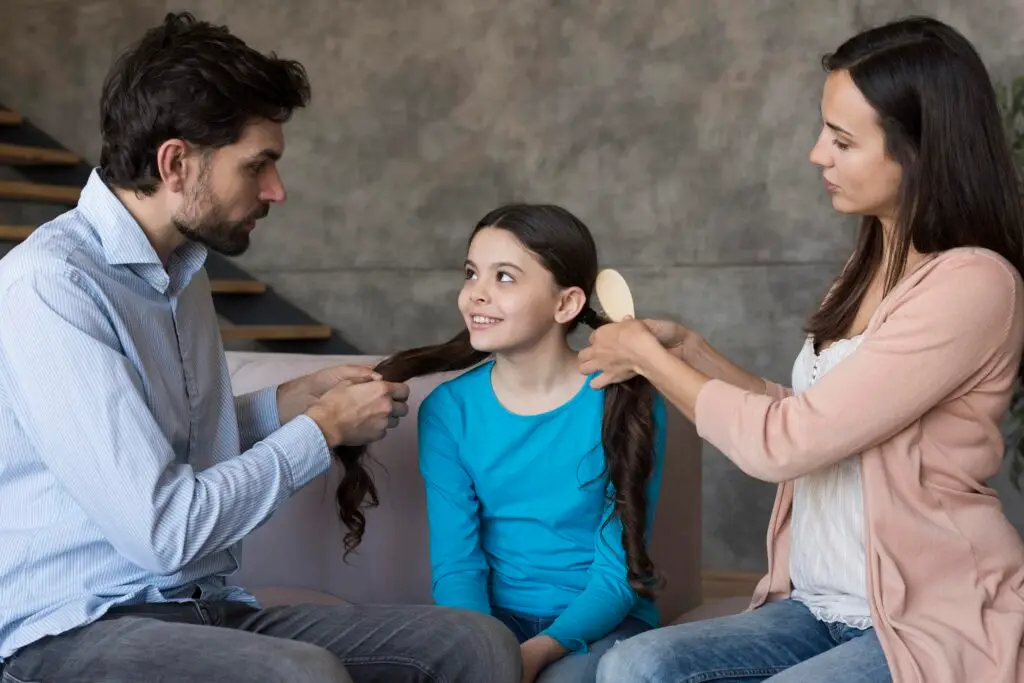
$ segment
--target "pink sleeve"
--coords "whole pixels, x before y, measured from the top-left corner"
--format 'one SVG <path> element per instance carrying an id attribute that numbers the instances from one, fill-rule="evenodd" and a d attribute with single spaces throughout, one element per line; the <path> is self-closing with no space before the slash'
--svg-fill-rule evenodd
<path id="1" fill-rule="evenodd" d="M 766 387 L 766 395 L 775 400 L 781 400 L 793 394 L 792 389 L 770 381 L 771 380 L 764 379 Z"/>
<path id="2" fill-rule="evenodd" d="M 719 380 L 708 382 L 697 397 L 695 413 L 698 433 L 750 475 L 766 481 L 786 481 L 845 458 L 890 438 L 961 388 L 993 360 L 1004 370 L 1017 356 L 1006 344 L 1013 319 L 1022 315 L 1017 293 L 1018 279 L 1000 260 L 973 252 L 938 266 L 897 303 L 877 329 L 866 336 L 857 350 L 806 391 L 784 398 L 747 392 Z"/>

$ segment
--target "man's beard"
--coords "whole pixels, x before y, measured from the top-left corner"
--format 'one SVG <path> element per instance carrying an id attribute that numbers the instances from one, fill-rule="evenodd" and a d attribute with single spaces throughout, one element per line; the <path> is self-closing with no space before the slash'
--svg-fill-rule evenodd
<path id="1" fill-rule="evenodd" d="M 265 217 L 269 211 L 269 204 L 263 204 L 240 221 L 229 221 L 223 214 L 222 208 L 218 205 L 206 185 L 206 178 L 201 176 L 198 181 L 196 190 L 188 197 L 184 211 L 172 219 L 173 224 L 180 233 L 190 240 L 204 245 L 216 252 L 229 256 L 236 256 L 245 252 L 250 245 L 248 222 Z"/>

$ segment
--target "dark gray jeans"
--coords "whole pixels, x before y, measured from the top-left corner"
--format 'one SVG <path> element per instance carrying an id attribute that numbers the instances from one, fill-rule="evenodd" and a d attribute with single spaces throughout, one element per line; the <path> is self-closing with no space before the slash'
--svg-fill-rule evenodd
<path id="1" fill-rule="evenodd" d="M 425 606 L 343 606 L 301 605 L 257 610 L 241 603 L 199 601 L 173 604 L 150 604 L 114 609 L 98 622 L 28 645 L 4 663 L 2 683 L 148 683 L 216 681 L 226 683 L 520 683 L 521 662 L 518 644 L 511 632 L 494 618 L 472 612 Z"/>

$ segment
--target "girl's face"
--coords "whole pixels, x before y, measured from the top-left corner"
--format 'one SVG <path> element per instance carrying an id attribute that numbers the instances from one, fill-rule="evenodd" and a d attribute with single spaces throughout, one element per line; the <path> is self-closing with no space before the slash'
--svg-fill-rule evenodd
<path id="1" fill-rule="evenodd" d="M 899 187 L 902 174 L 901 166 L 886 152 L 884 135 L 875 110 L 862 95 L 846 70 L 831 72 L 826 80 L 821 105 L 823 125 L 820 135 L 810 154 L 810 162 L 822 168 L 825 186 L 832 198 L 833 208 L 843 213 L 878 217 L 884 225 L 890 224 L 896 215 Z"/>
<path id="2" fill-rule="evenodd" d="M 492 353 L 506 353 L 532 347 L 547 336 L 554 334 L 565 335 L 564 326 L 576 317 L 586 299 L 580 287 L 560 288 L 550 272 L 508 231 L 497 228 L 483 228 L 472 238 L 465 265 L 465 282 L 458 299 L 459 308 L 469 332 L 472 346 L 477 350 Z"/>

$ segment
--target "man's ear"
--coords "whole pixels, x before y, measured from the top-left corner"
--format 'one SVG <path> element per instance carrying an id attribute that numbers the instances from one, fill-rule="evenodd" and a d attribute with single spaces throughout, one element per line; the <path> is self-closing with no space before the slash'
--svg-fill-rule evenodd
<path id="1" fill-rule="evenodd" d="M 193 148 L 185 141 L 178 138 L 172 138 L 162 143 L 159 147 L 156 154 L 157 170 L 162 185 L 172 192 L 179 193 L 183 191 L 190 172 L 189 156 Z"/>
<path id="2" fill-rule="evenodd" d="M 561 292 L 555 314 L 555 321 L 561 324 L 567 324 L 574 320 L 580 313 L 586 305 L 586 296 L 582 289 L 578 287 L 570 287 Z"/>

